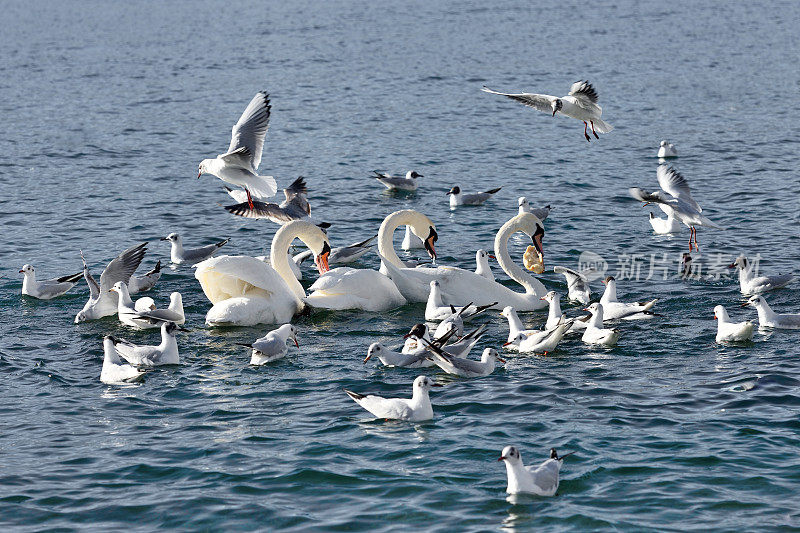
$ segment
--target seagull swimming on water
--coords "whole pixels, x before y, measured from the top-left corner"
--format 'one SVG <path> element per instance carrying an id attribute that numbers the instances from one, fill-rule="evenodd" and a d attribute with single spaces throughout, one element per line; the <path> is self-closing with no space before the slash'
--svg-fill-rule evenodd
<path id="1" fill-rule="evenodd" d="M 450 207 L 453 208 L 463 205 L 477 206 L 482 204 L 496 193 L 501 190 L 502 187 L 495 188 L 484 192 L 472 193 L 462 193 L 460 186 L 454 186 L 445 194 L 450 195 Z"/>
<path id="2" fill-rule="evenodd" d="M 48 300 L 63 295 L 73 287 L 83 276 L 83 272 L 57 278 L 45 280 L 37 280 L 35 276 L 35 271 L 33 266 L 26 264 L 18 272 L 24 274 L 22 289 L 22 294 L 39 299 Z"/>
<path id="3" fill-rule="evenodd" d="M 117 353 L 133 365 L 149 367 L 164 365 L 176 365 L 180 363 L 176 334 L 177 330 L 188 331 L 172 322 L 164 322 L 161 327 L 161 343 L 157 345 L 137 345 L 123 339 L 110 336 L 116 349 Z"/>
<path id="4" fill-rule="evenodd" d="M 717 229 L 723 229 L 702 214 L 702 209 L 692 197 L 688 182 L 677 170 L 670 166 L 660 165 L 657 171 L 657 177 L 661 190 L 650 193 L 645 190 L 634 187 L 629 189 L 629 194 L 634 198 L 643 202 L 643 207 L 651 203 L 658 204 L 659 208 L 669 216 L 678 220 L 691 229 L 689 247 L 690 251 L 695 247 L 699 252 L 699 246 L 696 235 L 696 226 L 705 226 Z"/>
<path id="5" fill-rule="evenodd" d="M 482 90 L 488 93 L 502 95 L 508 97 L 540 111 L 550 113 L 555 116 L 557 112 L 565 116 L 582 121 L 585 127 L 584 132 L 585 140 L 590 141 L 587 129 L 590 125 L 594 136 L 599 139 L 596 131 L 603 133 L 608 133 L 613 130 L 612 126 L 601 120 L 602 108 L 597 104 L 598 98 L 597 92 L 588 81 L 578 81 L 571 85 L 568 96 L 558 97 L 543 94 L 525 93 L 506 93 L 495 91 L 484 86 Z"/>
<path id="6" fill-rule="evenodd" d="M 268 130 L 271 108 L 268 94 L 262 90 L 251 100 L 239 120 L 232 128 L 232 138 L 227 152 L 212 159 L 205 159 L 199 164 L 198 179 L 205 173 L 209 173 L 228 183 L 242 187 L 246 192 L 248 204 L 253 208 L 253 202 L 251 192 L 262 198 L 273 197 L 277 190 L 277 185 L 273 176 L 262 176 L 255 173 L 261 161 L 265 136 Z"/>
<path id="7" fill-rule="evenodd" d="M 398 398 L 385 398 L 374 395 L 362 395 L 345 389 L 345 393 L 363 408 L 379 418 L 402 420 L 416 422 L 429 420 L 434 416 L 429 396 L 430 387 L 443 387 L 426 376 L 418 376 L 413 383 L 412 399 Z"/>
<path id="8" fill-rule="evenodd" d="M 417 178 L 424 176 L 414 171 L 408 171 L 404 177 L 394 177 L 387 173 L 383 173 L 376 171 L 372 171 L 376 176 L 372 176 L 390 190 L 415 191 L 418 187 Z"/>
<path id="9" fill-rule="evenodd" d="M 211 257 L 215 253 L 223 246 L 229 242 L 229 238 L 214 244 L 193 248 L 184 248 L 182 242 L 181 236 L 177 233 L 173 233 L 161 238 L 162 241 L 169 241 L 171 244 L 171 262 L 177 264 L 187 263 L 193 265 Z"/>
<path id="10" fill-rule="evenodd" d="M 563 460 L 574 452 L 569 453 L 559 456 L 555 448 L 551 448 L 549 458 L 537 467 L 524 465 L 519 451 L 515 446 L 507 446 L 502 451 L 499 461 L 504 461 L 507 469 L 508 483 L 506 491 L 509 494 L 527 493 L 542 496 L 551 496 L 555 495 L 559 485 L 559 475 Z"/>

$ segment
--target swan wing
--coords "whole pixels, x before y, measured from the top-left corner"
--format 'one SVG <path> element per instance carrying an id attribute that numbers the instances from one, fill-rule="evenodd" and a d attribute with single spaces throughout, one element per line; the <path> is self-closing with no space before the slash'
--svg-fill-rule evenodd
<path id="1" fill-rule="evenodd" d="M 254 297 L 269 298 L 276 292 L 291 292 L 282 278 L 271 266 L 253 257 L 245 256 L 221 256 L 210 258 L 196 265 L 195 277 L 199 281 L 206 296 L 211 302 L 215 304 L 232 297 Z"/>

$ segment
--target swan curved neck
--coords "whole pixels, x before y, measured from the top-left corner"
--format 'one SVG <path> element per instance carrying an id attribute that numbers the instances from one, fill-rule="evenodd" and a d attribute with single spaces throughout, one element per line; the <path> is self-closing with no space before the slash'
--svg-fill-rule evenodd
<path id="1" fill-rule="evenodd" d="M 399 226 L 404 225 L 413 226 L 420 223 L 420 214 L 412 210 L 401 210 L 388 215 L 381 224 L 378 233 L 378 250 L 383 258 L 397 268 L 405 268 L 405 266 L 398 257 L 394 248 L 393 237 L 394 232 Z"/>
<path id="2" fill-rule="evenodd" d="M 523 216 L 533 216 L 526 214 L 524 215 L 518 215 L 507 222 L 502 226 L 496 235 L 494 246 L 495 255 L 500 266 L 506 274 L 525 288 L 526 292 L 541 297 L 547 292 L 543 284 L 526 272 L 513 261 L 508 252 L 508 241 L 513 234 L 523 230 L 520 226 L 519 219 Z"/>
<path id="3" fill-rule="evenodd" d="M 275 234 L 273 238 L 270 250 L 270 263 L 272 267 L 280 276 L 286 284 L 299 299 L 303 299 L 306 295 L 304 289 L 293 273 L 289 264 L 288 251 L 293 239 L 298 238 L 310 248 L 309 240 L 309 230 L 303 224 L 310 224 L 300 221 L 295 221 L 281 227 Z"/>

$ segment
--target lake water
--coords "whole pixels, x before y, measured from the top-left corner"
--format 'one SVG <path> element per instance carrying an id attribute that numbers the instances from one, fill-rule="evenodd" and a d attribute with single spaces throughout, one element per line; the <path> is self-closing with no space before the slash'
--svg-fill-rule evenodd
<path id="1" fill-rule="evenodd" d="M 278 528 L 375 531 L 738 529 L 800 529 L 800 407 L 797 332 L 757 333 L 751 345 L 716 346 L 713 306 L 725 304 L 735 319 L 755 318 L 723 264 L 742 252 L 760 256 L 760 269 L 770 273 L 797 271 L 800 140 L 797 19 L 797 2 L 559 2 L 433 2 L 301 2 L 238 6 L 221 2 L 23 2 L 5 4 L 0 59 L 2 227 L 0 374 L 0 524 L 13 530 L 273 530 Z M 195 179 L 198 162 L 226 149 L 230 128 L 254 93 L 263 89 L 272 95 L 272 118 L 261 169 L 284 186 L 299 175 L 307 176 L 314 215 L 334 223 L 329 233 L 334 246 L 364 239 L 390 211 L 414 207 L 438 224 L 440 263 L 472 267 L 476 248 L 491 248 L 496 229 L 516 213 L 518 195 L 555 208 L 546 223 L 544 284 L 564 294 L 564 280 L 550 271 L 553 265 L 577 267 L 581 252 L 597 252 L 618 276 L 622 300 L 659 298 L 656 320 L 623 324 L 618 347 L 598 350 L 570 338 L 548 357 L 509 355 L 507 367 L 482 380 L 452 379 L 431 368 L 427 373 L 448 385 L 432 394 L 435 418 L 424 425 L 375 421 L 340 389 L 408 396 L 416 371 L 361 364 L 371 341 L 393 344 L 424 314 L 422 303 L 383 313 L 323 312 L 297 318 L 301 346 L 275 365 L 249 367 L 247 353 L 235 344 L 261 337 L 271 326 L 209 330 L 202 321 L 210 305 L 188 267 L 167 270 L 151 295 L 162 303 L 174 289 L 183 294 L 190 332 L 179 337 L 183 365 L 151 372 L 138 387 L 115 387 L 99 383 L 104 333 L 149 344 L 158 334 L 126 330 L 114 317 L 78 325 L 72 321 L 88 295 L 84 282 L 56 301 L 21 298 L 19 267 L 31 262 L 44 277 L 79 272 L 81 249 L 97 274 L 114 255 L 139 241 L 153 241 L 144 266 L 169 257 L 162 235 L 180 231 L 191 245 L 231 237 L 226 253 L 256 255 L 267 251 L 277 225 L 233 217 L 217 205 L 229 203 L 218 179 Z M 673 163 L 687 177 L 706 215 L 727 229 L 698 231 L 705 274 L 725 274 L 718 279 L 676 280 L 678 258 L 688 245 L 688 229 L 674 237 L 653 236 L 644 210 L 626 194 L 630 186 L 654 188 L 659 140 L 674 141 L 681 157 Z M 562 95 L 579 78 L 593 82 L 613 132 L 587 144 L 577 121 L 549 116 L 479 91 L 481 87 Z M 550 447 L 577 453 L 565 461 L 557 497 L 505 499 L 506 469 L 496 459 L 506 444 L 518 445 L 527 464 L 543 461 Z M 413 168 L 425 175 L 416 195 L 392 197 L 368 175 L 374 169 L 401 172 Z M 466 190 L 504 187 L 485 207 L 449 211 L 445 192 L 456 183 Z M 798 311 L 800 282 L 766 296 L 776 311 Z M 502 344 L 507 334 L 506 321 L 492 314 L 482 347 Z M 542 325 L 544 313 L 522 315 L 529 328 Z M 377 267 L 377 256 L 367 255 L 360 266 Z M 522 241 L 511 252 L 521 261 Z"/>

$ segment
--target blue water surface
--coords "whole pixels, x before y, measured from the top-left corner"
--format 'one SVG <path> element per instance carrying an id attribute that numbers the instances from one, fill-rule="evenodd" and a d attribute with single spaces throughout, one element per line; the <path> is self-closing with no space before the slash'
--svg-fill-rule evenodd
<path id="1" fill-rule="evenodd" d="M 0 41 L 0 184 L 0 221 L 4 234 L 0 284 L 0 522 L 5 530 L 349 530 L 353 531 L 620 530 L 783 530 L 800 528 L 800 417 L 798 333 L 760 331 L 749 345 L 716 346 L 713 307 L 723 303 L 735 319 L 755 318 L 723 265 L 741 252 L 758 255 L 764 272 L 792 272 L 798 263 L 798 205 L 800 151 L 797 2 L 386 2 L 292 2 L 236 3 L 201 0 L 192 2 L 6 2 Z M 176 230 L 191 244 L 231 237 L 226 253 L 258 255 L 267 251 L 277 225 L 233 217 L 219 206 L 229 202 L 218 179 L 195 179 L 198 162 L 226 150 L 230 127 L 258 89 L 271 93 L 272 117 L 261 168 L 284 186 L 301 174 L 308 179 L 313 214 L 334 224 L 329 233 L 334 246 L 368 237 L 390 211 L 414 207 L 438 224 L 440 263 L 471 267 L 477 247 L 491 249 L 496 230 L 516 212 L 518 195 L 555 208 L 546 224 L 544 284 L 564 294 L 567 287 L 552 265 L 576 267 L 582 251 L 598 253 L 618 276 L 623 300 L 659 298 L 655 320 L 624 324 L 618 347 L 598 350 L 570 337 L 548 357 L 509 355 L 507 366 L 484 379 L 455 379 L 429 368 L 427 372 L 448 386 L 433 393 L 435 418 L 422 424 L 375 421 L 340 389 L 406 396 L 417 371 L 361 364 L 370 342 L 393 344 L 424 315 L 421 303 L 384 313 L 322 312 L 296 318 L 301 346 L 278 363 L 253 368 L 239 345 L 263 335 L 270 326 L 212 329 L 203 326 L 209 304 L 188 266 L 167 270 L 150 296 L 163 303 L 174 289 L 183 293 L 189 331 L 179 337 L 183 365 L 150 372 L 139 386 L 101 385 L 102 335 L 115 333 L 140 343 L 156 342 L 157 333 L 128 331 L 113 317 L 78 325 L 72 322 L 88 296 L 83 282 L 60 300 L 39 301 L 20 296 L 20 266 L 31 262 L 44 277 L 79 272 L 82 249 L 96 274 L 115 254 L 140 241 L 152 241 L 144 267 L 169 256 L 159 237 Z M 689 235 L 654 236 L 641 206 L 627 196 L 628 186 L 654 187 L 659 140 L 674 141 L 681 157 L 673 163 L 686 176 L 705 214 L 726 229 L 699 231 L 702 265 L 720 279 L 674 279 Z M 563 95 L 580 78 L 593 82 L 613 132 L 587 144 L 579 121 L 550 116 L 480 91 L 480 87 Z M 550 447 L 577 452 L 565 462 L 557 497 L 507 499 L 500 449 L 516 444 L 528 464 L 544 460 Z M 373 168 L 398 173 L 413 168 L 425 175 L 415 195 L 389 195 L 369 175 Z M 485 207 L 449 211 L 445 193 L 453 184 L 468 190 L 504 187 Z M 799 309 L 798 282 L 767 297 L 778 311 Z M 480 349 L 506 340 L 507 323 L 493 313 Z M 529 328 L 543 324 L 543 312 L 522 315 Z M 525 242 L 514 240 L 511 252 L 519 262 Z M 368 254 L 359 266 L 377 268 L 377 256 Z"/>

